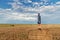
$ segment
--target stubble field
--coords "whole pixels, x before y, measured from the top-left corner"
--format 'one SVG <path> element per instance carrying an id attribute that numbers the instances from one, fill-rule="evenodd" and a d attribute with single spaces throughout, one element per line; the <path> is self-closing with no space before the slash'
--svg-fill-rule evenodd
<path id="1" fill-rule="evenodd" d="M 41 28 L 41 30 L 43 30 L 43 34 L 45 34 L 45 32 L 48 32 L 48 30 L 52 30 L 49 32 L 52 33 L 54 31 L 55 34 L 57 32 L 56 36 L 58 34 L 60 34 L 60 33 L 58 33 L 58 32 L 60 32 L 60 25 L 59 24 L 41 24 L 41 26 L 38 25 L 37 24 L 0 24 L 0 40 L 35 40 L 35 39 L 31 39 L 28 37 L 29 35 L 30 30 L 32 31 L 32 30 L 37 30 L 38 28 Z M 44 32 L 44 30 L 46 31 Z M 56 29 L 56 30 L 55 29 Z M 58 31 L 58 32 L 57 31 Z M 38 32 L 39 33 L 39 32 Z M 32 35 L 32 34 L 31 34 Z M 37 39 L 36 39 L 37 40 Z M 40 39 L 39 39 L 40 40 Z M 43 39 L 42 40 L 43 40 Z M 57 40 L 57 39 L 56 40 Z"/>

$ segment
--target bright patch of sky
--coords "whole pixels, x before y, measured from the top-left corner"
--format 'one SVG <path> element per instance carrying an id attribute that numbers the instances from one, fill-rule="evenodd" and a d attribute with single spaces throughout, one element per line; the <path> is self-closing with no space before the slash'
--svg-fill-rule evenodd
<path id="1" fill-rule="evenodd" d="M 41 14 L 42 24 L 60 24 L 60 0 L 0 0 L 0 23 L 3 24 L 37 24 L 37 14 L 40 13 Z"/>

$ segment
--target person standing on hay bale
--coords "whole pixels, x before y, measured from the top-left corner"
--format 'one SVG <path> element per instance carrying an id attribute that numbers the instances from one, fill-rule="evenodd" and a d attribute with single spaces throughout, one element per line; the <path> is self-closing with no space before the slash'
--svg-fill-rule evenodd
<path id="1" fill-rule="evenodd" d="M 38 14 L 38 27 L 42 28 L 41 27 L 41 17 L 39 12 Z"/>

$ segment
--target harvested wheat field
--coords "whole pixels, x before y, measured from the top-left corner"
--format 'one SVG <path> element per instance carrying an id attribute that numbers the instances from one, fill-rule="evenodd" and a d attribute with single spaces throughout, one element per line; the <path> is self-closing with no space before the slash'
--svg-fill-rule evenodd
<path id="1" fill-rule="evenodd" d="M 50 24 L 43 24 L 40 26 L 36 24 L 0 24 L 0 40 L 60 40 L 60 25 L 58 24 L 52 24 L 54 25 Z"/>

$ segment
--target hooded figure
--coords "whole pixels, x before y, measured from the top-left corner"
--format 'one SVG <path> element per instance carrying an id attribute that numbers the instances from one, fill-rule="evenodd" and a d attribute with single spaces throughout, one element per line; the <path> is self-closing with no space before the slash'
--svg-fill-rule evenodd
<path id="1" fill-rule="evenodd" d="M 38 15 L 38 24 L 41 24 L 41 17 L 39 12 Z"/>

